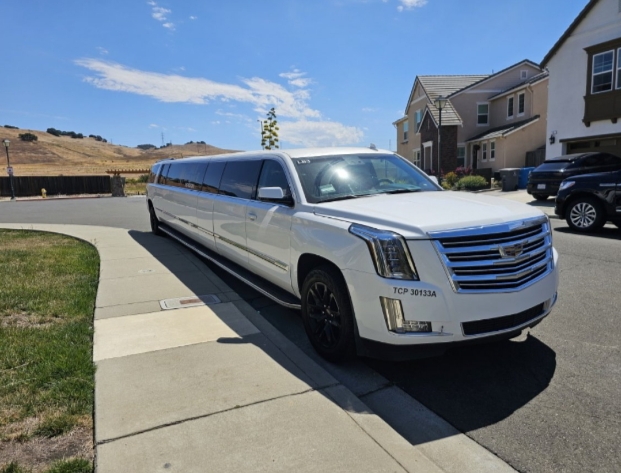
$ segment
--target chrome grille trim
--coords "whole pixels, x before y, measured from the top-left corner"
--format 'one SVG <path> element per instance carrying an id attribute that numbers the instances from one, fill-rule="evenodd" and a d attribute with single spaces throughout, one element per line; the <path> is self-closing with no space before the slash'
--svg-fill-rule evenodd
<path id="1" fill-rule="evenodd" d="M 448 276 L 454 291 L 458 293 L 478 293 L 515 292 L 523 289 L 542 279 L 554 269 L 551 228 L 548 220 L 545 216 L 536 218 L 502 224 L 448 231 L 428 233 Z M 502 256 L 501 252 L 516 245 L 521 248 L 522 253 L 512 257 Z"/>

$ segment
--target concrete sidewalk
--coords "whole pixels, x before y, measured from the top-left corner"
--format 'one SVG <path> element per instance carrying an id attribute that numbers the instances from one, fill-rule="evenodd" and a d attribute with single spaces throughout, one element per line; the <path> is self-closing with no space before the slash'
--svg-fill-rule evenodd
<path id="1" fill-rule="evenodd" d="M 289 341 L 217 277 L 203 261 L 173 241 L 146 233 L 105 227 L 66 225 L 4 225 L 0 227 L 59 232 L 85 240 L 96 246 L 101 258 L 100 279 L 95 312 L 94 361 L 97 365 L 95 395 L 95 438 L 98 473 L 269 471 L 296 472 L 326 471 L 361 472 L 513 472 L 512 468 L 395 387 L 365 397 L 365 403 Z"/>

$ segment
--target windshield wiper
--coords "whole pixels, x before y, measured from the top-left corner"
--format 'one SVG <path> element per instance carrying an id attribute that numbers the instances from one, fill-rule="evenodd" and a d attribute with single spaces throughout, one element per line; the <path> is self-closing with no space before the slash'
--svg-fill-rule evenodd
<path id="1" fill-rule="evenodd" d="M 343 200 L 354 199 L 359 197 L 361 196 L 349 194 L 351 195 L 346 195 L 327 199 L 321 200 L 316 203 L 322 203 L 338 201 Z"/>
<path id="2" fill-rule="evenodd" d="M 416 189 L 411 189 L 401 188 L 403 189 L 398 189 L 382 192 L 385 194 L 391 194 L 410 193 L 419 192 L 423 189 L 418 188 Z"/>

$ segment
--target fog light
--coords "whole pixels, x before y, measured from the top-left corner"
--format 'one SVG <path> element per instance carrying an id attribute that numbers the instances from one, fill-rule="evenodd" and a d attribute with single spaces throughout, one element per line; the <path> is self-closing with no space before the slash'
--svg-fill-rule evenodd
<path id="1" fill-rule="evenodd" d="M 395 333 L 418 332 L 432 332 L 431 322 L 427 321 L 411 321 L 405 320 L 402 307 L 401 300 L 397 299 L 388 298 L 380 296 L 380 300 L 384 316 L 388 330 Z"/>

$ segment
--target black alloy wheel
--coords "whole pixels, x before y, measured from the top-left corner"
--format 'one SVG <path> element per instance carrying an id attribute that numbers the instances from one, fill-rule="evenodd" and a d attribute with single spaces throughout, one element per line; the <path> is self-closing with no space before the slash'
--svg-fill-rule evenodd
<path id="1" fill-rule="evenodd" d="M 567 209 L 566 218 L 567 223 L 572 229 L 585 232 L 591 232 L 600 229 L 605 223 L 604 212 L 598 201 L 592 197 L 579 197 L 571 202 Z"/>
<path id="2" fill-rule="evenodd" d="M 159 221 L 156 215 L 153 207 L 152 204 L 149 204 L 149 209 L 150 225 L 152 233 L 157 236 L 161 236 L 164 234 L 163 233 L 160 229 L 159 225 Z"/>
<path id="3" fill-rule="evenodd" d="M 535 199 L 539 201 L 543 201 L 547 200 L 549 196 L 548 195 L 538 194 L 532 194 L 532 195 Z"/>
<path id="4" fill-rule="evenodd" d="M 353 356 L 355 349 L 353 322 L 353 317 L 350 300 L 341 274 L 336 270 L 328 266 L 323 266 L 311 271 L 305 279 L 302 289 L 302 318 L 305 330 L 313 346 L 320 355 L 330 361 L 337 362 L 345 360 Z"/>

